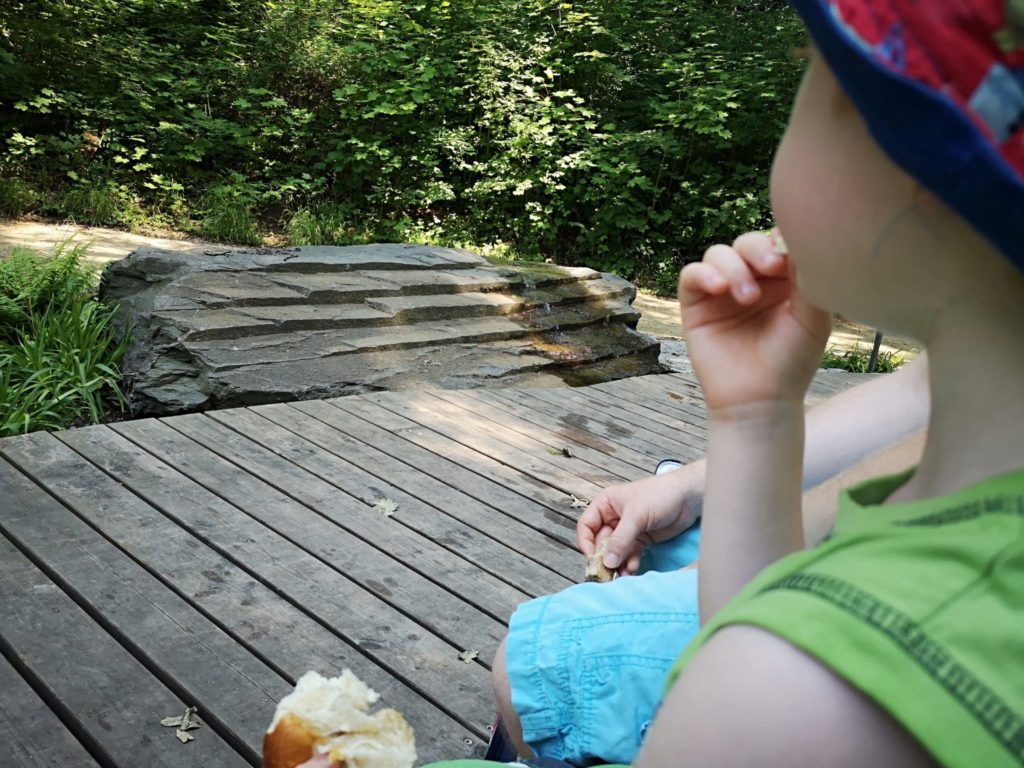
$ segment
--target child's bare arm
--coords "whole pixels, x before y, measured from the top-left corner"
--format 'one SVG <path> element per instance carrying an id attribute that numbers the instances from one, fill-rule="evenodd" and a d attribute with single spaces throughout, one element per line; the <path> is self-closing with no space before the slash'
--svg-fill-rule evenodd
<path id="1" fill-rule="evenodd" d="M 864 766 L 895 766 L 924 768 L 936 765 L 918 743 L 886 713 L 819 662 L 777 636 L 749 625 L 728 626 L 716 633 L 685 668 L 660 709 L 658 722 L 673 724 L 670 728 L 652 728 L 637 762 L 638 768 L 653 766 L 757 766 L 761 768 L 791 768 L 798 765 L 849 768 Z"/>
<path id="2" fill-rule="evenodd" d="M 801 506 L 804 415 L 803 399 L 817 366 L 830 329 L 830 316 L 807 303 L 798 292 L 790 264 L 764 235 L 750 234 L 739 237 L 732 247 L 713 246 L 700 263 L 687 265 L 680 275 L 680 305 L 690 353 L 708 407 L 709 453 L 702 539 L 700 602 L 702 620 L 711 616 L 762 568 L 803 545 Z"/>

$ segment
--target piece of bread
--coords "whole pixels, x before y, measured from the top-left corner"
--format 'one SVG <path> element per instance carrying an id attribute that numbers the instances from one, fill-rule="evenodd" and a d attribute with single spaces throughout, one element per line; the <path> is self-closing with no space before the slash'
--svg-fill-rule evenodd
<path id="1" fill-rule="evenodd" d="M 264 738 L 264 768 L 294 768 L 318 755 L 327 755 L 342 768 L 412 768 L 416 760 L 413 732 L 400 713 L 392 709 L 384 709 L 372 714 L 367 711 L 380 697 L 347 669 L 339 677 L 327 678 L 313 671 L 307 672 L 298 680 L 294 691 L 279 702 L 274 718 Z"/>
<path id="2" fill-rule="evenodd" d="M 595 553 L 586 558 L 585 573 L 585 582 L 597 582 L 602 583 L 612 581 L 615 576 L 615 572 L 607 568 L 604 564 L 603 559 L 606 550 L 607 538 L 599 544 Z"/>

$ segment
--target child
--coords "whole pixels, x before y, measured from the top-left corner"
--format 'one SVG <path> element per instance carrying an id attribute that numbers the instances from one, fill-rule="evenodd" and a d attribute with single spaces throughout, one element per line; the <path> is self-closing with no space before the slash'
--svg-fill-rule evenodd
<path id="1" fill-rule="evenodd" d="M 992 0 L 793 0 L 817 46 L 771 176 L 773 207 L 789 247 L 789 260 L 774 253 L 768 239 L 748 234 L 729 247 L 717 246 L 680 274 L 680 296 L 689 350 L 709 408 L 709 456 L 699 591 L 703 628 L 671 673 L 668 692 L 639 758 L 639 765 L 889 765 L 1006 766 L 1024 764 L 1024 355 L 1024 15 L 1019 3 Z M 818 306 L 921 340 L 928 349 L 932 406 L 927 443 L 918 470 L 860 485 L 846 493 L 832 538 L 814 549 L 794 554 L 803 547 L 799 508 L 803 426 L 802 400 L 828 332 L 828 317 Z"/>

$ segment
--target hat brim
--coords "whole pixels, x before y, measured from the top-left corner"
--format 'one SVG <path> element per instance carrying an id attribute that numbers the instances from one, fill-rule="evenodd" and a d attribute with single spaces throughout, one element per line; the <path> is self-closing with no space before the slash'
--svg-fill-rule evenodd
<path id="1" fill-rule="evenodd" d="M 851 98 L 878 144 L 898 165 L 969 222 L 1020 268 L 1024 271 L 1024 183 L 970 117 L 952 99 L 888 67 L 832 14 L 828 0 L 790 0 L 846 94 Z"/>

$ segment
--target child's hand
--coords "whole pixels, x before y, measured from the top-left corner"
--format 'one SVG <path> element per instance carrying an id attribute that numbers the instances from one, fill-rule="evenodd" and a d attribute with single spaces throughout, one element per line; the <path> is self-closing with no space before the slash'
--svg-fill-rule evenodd
<path id="1" fill-rule="evenodd" d="M 696 473 L 692 464 L 675 471 L 604 488 L 582 514 L 577 524 L 577 542 L 584 555 L 594 555 L 601 540 L 608 539 L 604 562 L 607 568 L 619 571 L 620 575 L 633 575 L 639 570 L 640 558 L 645 545 L 669 540 L 691 527 L 697 520 L 703 493 L 703 473 Z"/>
<path id="2" fill-rule="evenodd" d="M 775 250 L 766 235 L 751 233 L 739 237 L 731 247 L 716 244 L 707 251 L 702 262 L 687 265 L 680 273 L 679 297 L 688 350 L 710 411 L 773 401 L 801 401 L 820 361 L 831 327 L 830 315 L 810 305 L 797 291 L 789 259 Z"/>

